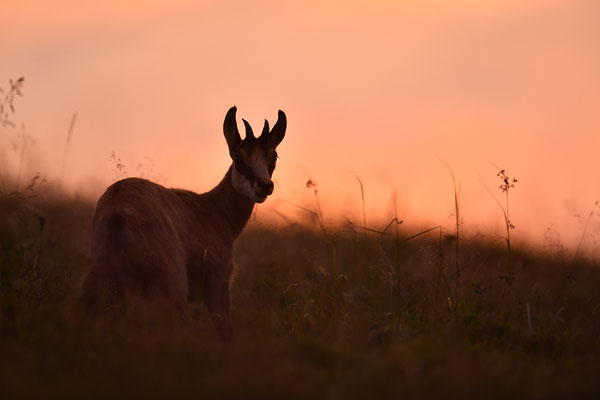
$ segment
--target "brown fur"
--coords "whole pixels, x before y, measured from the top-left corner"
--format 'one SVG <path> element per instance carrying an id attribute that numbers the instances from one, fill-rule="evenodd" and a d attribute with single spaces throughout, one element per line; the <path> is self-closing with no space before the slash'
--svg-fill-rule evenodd
<path id="1" fill-rule="evenodd" d="M 130 178 L 119 181 L 110 186 L 99 200 L 93 216 L 91 250 L 92 265 L 82 287 L 81 299 L 90 308 L 103 309 L 117 302 L 126 294 L 153 301 L 168 310 L 176 310 L 183 313 L 189 300 L 203 300 L 221 337 L 225 339 L 231 338 L 232 334 L 230 315 L 230 283 L 233 271 L 232 254 L 234 242 L 250 217 L 255 203 L 248 196 L 236 191 L 232 182 L 233 164 L 221 182 L 209 192 L 201 194 L 179 189 L 169 189 L 144 179 Z M 233 148 L 228 134 L 226 118 L 225 133 L 231 152 L 239 149 Z M 235 107 L 231 110 L 235 121 Z M 282 126 L 285 131 L 285 115 Z"/>

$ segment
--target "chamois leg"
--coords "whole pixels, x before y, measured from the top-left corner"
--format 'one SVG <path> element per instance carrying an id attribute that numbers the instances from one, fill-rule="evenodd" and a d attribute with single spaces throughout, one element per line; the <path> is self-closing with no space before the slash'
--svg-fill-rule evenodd
<path id="1" fill-rule="evenodd" d="M 221 339 L 225 341 L 231 341 L 233 338 L 233 332 L 230 314 L 230 293 L 229 278 L 221 275 L 209 278 L 205 292 L 205 303 L 210 315 L 212 321 Z"/>
<path id="2" fill-rule="evenodd" d="M 103 312 L 109 310 L 122 298 L 123 292 L 123 288 L 121 283 L 115 276 L 104 270 L 92 267 L 92 269 L 85 277 L 82 283 L 79 298 L 79 303 L 83 305 L 88 312 L 95 313 Z"/>
<path id="3" fill-rule="evenodd" d="M 172 259 L 165 258 L 161 260 L 161 265 L 166 266 L 159 275 L 157 280 L 153 282 L 156 286 L 152 292 L 151 296 L 157 299 L 162 308 L 170 314 L 176 319 L 183 320 L 187 309 L 188 287 L 185 262 L 183 261 L 183 257 L 177 256 L 183 252 L 175 248 L 169 249 L 168 253 Z"/>

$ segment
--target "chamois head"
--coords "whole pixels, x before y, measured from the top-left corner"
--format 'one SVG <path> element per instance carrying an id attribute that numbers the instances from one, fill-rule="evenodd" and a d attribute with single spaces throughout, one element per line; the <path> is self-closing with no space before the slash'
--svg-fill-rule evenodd
<path id="1" fill-rule="evenodd" d="M 287 123 L 285 114 L 280 110 L 278 114 L 278 120 L 271 131 L 266 119 L 261 135 L 256 139 L 251 127 L 247 121 L 243 120 L 246 132 L 245 140 L 241 139 L 237 126 L 236 117 L 237 109 L 234 105 L 226 114 L 223 130 L 229 149 L 230 155 L 233 161 L 232 170 L 232 183 L 236 191 L 248 197 L 255 202 L 262 203 L 273 191 L 274 185 L 271 179 L 276 164 L 277 154 L 275 150 L 284 137 Z"/>

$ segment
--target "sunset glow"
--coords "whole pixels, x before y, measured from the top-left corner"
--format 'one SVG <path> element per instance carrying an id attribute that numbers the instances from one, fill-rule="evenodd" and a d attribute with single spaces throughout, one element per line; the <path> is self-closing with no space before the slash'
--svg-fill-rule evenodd
<path id="1" fill-rule="evenodd" d="M 228 1 L 109 1 L 101 3 L 65 0 L 8 2 L 0 15 L 0 87 L 6 87 L 9 78 L 25 77 L 24 96 L 15 102 L 17 128 L 0 127 L 0 170 L 6 175 L 17 175 L 20 153 L 10 146 L 22 126 L 35 142 L 26 149 L 22 181 L 38 172 L 54 183 L 59 179 L 69 123 L 74 112 L 79 113 L 69 149 L 63 182 L 71 191 L 95 198 L 118 177 L 141 175 L 167 185 L 202 192 L 214 187 L 231 163 L 221 129 L 225 113 L 233 104 L 238 107 L 238 118 L 246 118 L 259 131 L 265 117 L 273 124 L 280 108 L 288 115 L 288 132 L 280 147 L 274 195 L 257 209 L 257 215 L 267 221 L 301 220 L 305 216 L 288 202 L 314 209 L 314 194 L 305 181 L 316 181 L 324 216 L 329 221 L 361 220 L 361 196 L 356 174 L 364 184 L 368 225 L 380 230 L 394 215 L 392 200 L 396 192 L 398 212 L 409 230 L 442 224 L 451 232 L 454 203 L 452 180 L 443 160 L 451 166 L 461 189 L 461 210 L 465 230 L 471 234 L 483 233 L 502 244 L 503 214 L 485 186 L 503 200 L 495 164 L 519 180 L 509 197 L 515 242 L 548 245 L 547 228 L 559 233 L 562 243 L 573 250 L 582 236 L 584 217 L 600 197 L 600 28 L 600 2 L 591 0 L 477 1 L 330 1 L 296 2 L 262 1 L 255 3 Z M 599 252 L 593 241 L 600 233 L 600 218 L 593 220 L 583 246 L 591 252 Z M 112 152 L 126 167 L 116 172 Z"/>

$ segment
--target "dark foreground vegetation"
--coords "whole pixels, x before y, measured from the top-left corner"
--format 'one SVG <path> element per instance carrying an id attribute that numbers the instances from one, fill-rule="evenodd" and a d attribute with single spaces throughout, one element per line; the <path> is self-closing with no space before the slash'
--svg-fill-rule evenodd
<path id="1" fill-rule="evenodd" d="M 76 305 L 77 287 L 88 265 L 87 254 L 92 203 L 52 195 L 30 198 L 24 193 L 0 195 L 0 398 L 7 398 L 273 398 L 598 398 L 600 385 L 600 271 L 598 263 L 573 260 L 565 256 L 513 250 L 509 259 L 506 248 L 466 239 L 459 244 L 460 280 L 456 280 L 456 239 L 433 231 L 408 242 L 396 241 L 411 234 L 391 228 L 389 237 L 357 228 L 323 232 L 296 226 L 267 230 L 254 221 L 240 237 L 235 258 L 239 270 L 233 286 L 232 312 L 237 338 L 230 346 L 219 343 L 203 305 L 191 304 L 186 321 L 180 322 L 156 313 L 151 304 L 133 302 L 93 319 Z"/>

